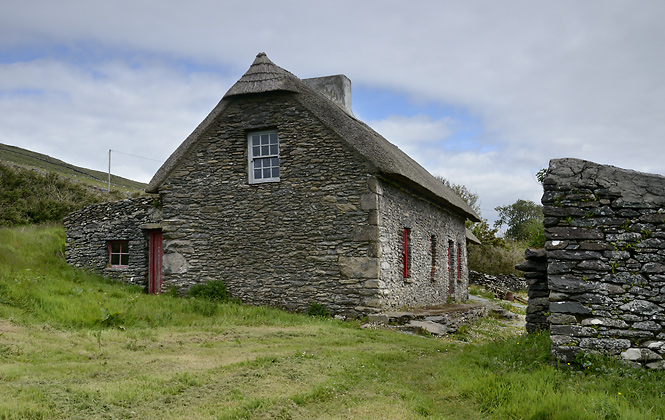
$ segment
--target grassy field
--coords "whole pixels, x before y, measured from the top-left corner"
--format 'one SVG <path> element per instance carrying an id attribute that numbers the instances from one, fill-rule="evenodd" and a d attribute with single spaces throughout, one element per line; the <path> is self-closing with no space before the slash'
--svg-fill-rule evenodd
<path id="1" fill-rule="evenodd" d="M 588 358 L 575 367 L 550 365 L 547 335 L 526 336 L 496 320 L 487 319 L 457 335 L 443 339 L 403 334 L 387 329 L 361 328 L 362 322 L 310 317 L 278 310 L 164 295 L 150 297 L 135 287 L 127 287 L 68 267 L 63 260 L 64 234 L 60 225 L 0 229 L 0 419 L 437 419 L 665 419 L 665 374 L 631 369 L 608 360 Z"/>

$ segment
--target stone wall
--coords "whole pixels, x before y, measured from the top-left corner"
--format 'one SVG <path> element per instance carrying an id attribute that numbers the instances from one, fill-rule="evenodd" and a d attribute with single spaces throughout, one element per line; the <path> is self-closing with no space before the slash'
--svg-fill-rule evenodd
<path id="1" fill-rule="evenodd" d="M 66 259 L 69 264 L 120 280 L 147 288 L 148 274 L 148 245 L 147 230 L 155 227 L 161 219 L 159 197 L 155 195 L 147 195 L 142 197 L 102 203 L 90 206 L 69 215 L 63 220 L 66 231 Z M 129 249 L 129 263 L 127 267 L 109 267 L 109 241 L 128 241 Z"/>
<path id="2" fill-rule="evenodd" d="M 504 288 L 514 292 L 522 291 L 527 289 L 527 282 L 525 278 L 510 274 L 508 275 L 491 275 L 470 270 L 469 273 L 469 282 L 473 284 L 492 287 L 492 286 Z"/>
<path id="3" fill-rule="evenodd" d="M 163 197 L 165 269 L 163 287 L 175 286 L 184 291 L 194 284 L 223 279 L 231 294 L 248 304 L 262 304 L 304 311 L 313 302 L 325 305 L 331 312 L 352 316 L 375 304 L 378 291 L 378 266 L 375 229 L 370 226 L 370 211 L 362 202 L 363 196 L 371 193 L 368 185 L 371 167 L 331 130 L 327 128 L 296 101 L 292 94 L 274 93 L 257 97 L 249 96 L 236 98 L 208 130 L 160 188 Z M 280 182 L 248 184 L 247 132 L 276 127 L 280 142 Z"/>
<path id="4" fill-rule="evenodd" d="M 429 202 L 417 197 L 389 182 L 382 182 L 378 200 L 380 218 L 379 225 L 379 232 L 381 255 L 381 285 L 385 308 L 395 308 L 434 305 L 446 302 L 449 297 L 459 301 L 468 299 L 468 269 L 466 257 L 466 241 L 464 220 Z M 402 233 L 404 228 L 410 228 L 411 269 L 409 277 L 404 278 L 402 268 Z M 432 270 L 432 251 L 434 255 L 434 270 Z M 435 249 L 432 249 L 432 237 L 434 237 Z M 453 264 L 449 264 L 449 250 Z"/>
<path id="5" fill-rule="evenodd" d="M 550 312 L 549 303 L 549 291 L 547 271 L 547 259 L 545 249 L 527 249 L 525 252 L 526 261 L 515 266 L 515 268 L 524 272 L 525 279 L 528 286 L 528 303 L 526 313 L 526 331 L 530 334 L 549 329 L 549 316 Z"/>
<path id="6" fill-rule="evenodd" d="M 545 180 L 543 198 L 548 271 L 552 352 L 554 358 L 566 362 L 573 360 L 579 351 L 601 351 L 654 368 L 664 368 L 665 339 L 665 178 L 658 175 L 645 174 L 575 159 L 559 159 L 551 161 Z"/>

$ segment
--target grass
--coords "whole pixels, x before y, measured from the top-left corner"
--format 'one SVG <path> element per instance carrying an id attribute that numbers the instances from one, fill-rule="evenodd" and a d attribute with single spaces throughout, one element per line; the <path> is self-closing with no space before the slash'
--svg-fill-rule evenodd
<path id="1" fill-rule="evenodd" d="M 129 287 L 67 267 L 62 257 L 63 233 L 61 226 L 0 229 L 0 419 L 116 419 L 127 418 L 156 419 L 528 419 L 665 419 L 665 374 L 631 369 L 601 358 L 586 357 L 577 366 L 551 366 L 547 335 L 519 335 L 515 329 L 489 317 L 468 329 L 463 337 L 433 338 L 402 334 L 389 330 L 360 328 L 361 322 L 343 322 L 329 318 L 300 315 L 263 307 L 250 307 L 207 300 L 146 295 L 136 287 Z"/>

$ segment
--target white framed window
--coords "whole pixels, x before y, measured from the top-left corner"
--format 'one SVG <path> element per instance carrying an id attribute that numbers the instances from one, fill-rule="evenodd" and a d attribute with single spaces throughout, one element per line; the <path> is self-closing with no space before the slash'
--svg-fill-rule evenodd
<path id="1" fill-rule="evenodd" d="M 249 182 L 251 184 L 267 182 L 278 182 L 280 179 L 280 169 L 279 146 L 278 134 L 276 130 L 271 130 L 267 131 L 253 132 L 248 134 Z"/>

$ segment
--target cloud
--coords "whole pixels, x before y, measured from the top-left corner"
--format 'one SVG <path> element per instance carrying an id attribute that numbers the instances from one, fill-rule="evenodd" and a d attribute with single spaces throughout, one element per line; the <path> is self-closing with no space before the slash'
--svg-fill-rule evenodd
<path id="1" fill-rule="evenodd" d="M 428 145 L 436 144 L 440 144 L 446 140 L 453 132 L 452 126 L 456 123 L 452 118 L 435 119 L 427 115 L 418 115 L 411 117 L 400 115 L 392 115 L 387 118 L 382 120 L 366 121 L 370 126 L 382 135 L 404 150 L 408 154 Z"/>
<path id="2" fill-rule="evenodd" d="M 50 59 L 21 63 L 0 65 L 0 123 L 0 136 L 2 142 L 32 149 L 91 169 L 106 170 L 109 148 L 121 153 L 113 163 L 112 172 L 145 182 L 150 179 L 160 164 L 154 160 L 164 161 L 215 105 L 230 85 L 230 81 L 210 73 L 181 73 L 159 63 L 146 63 L 139 69 L 133 68 L 125 61 L 111 60 L 80 67 L 70 63 Z M 138 159 L 123 154 L 130 154 L 151 159 Z"/>

